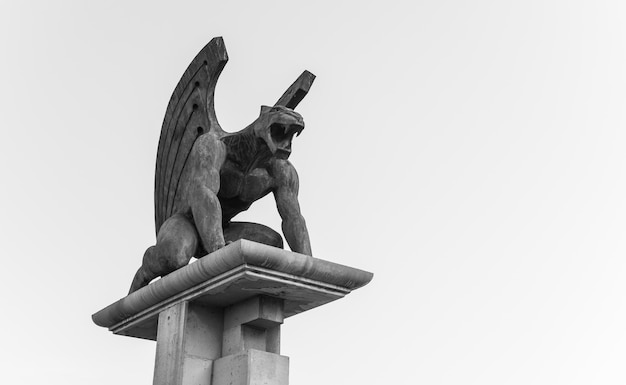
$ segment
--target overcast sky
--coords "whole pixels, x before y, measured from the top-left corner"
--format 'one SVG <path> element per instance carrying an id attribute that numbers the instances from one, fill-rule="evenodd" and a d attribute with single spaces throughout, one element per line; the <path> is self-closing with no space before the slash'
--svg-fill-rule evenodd
<path id="1" fill-rule="evenodd" d="M 482 0 L 308 2 L 6 1 L 0 1 L 0 174 L 3 178 L 0 205 L 0 244 L 3 263 L 0 363 L 6 384 L 151 384 L 155 343 L 114 335 L 92 323 L 91 314 L 124 296 L 145 249 L 155 243 L 153 203 L 154 167 L 161 124 L 170 95 L 191 59 L 212 37 L 223 36 L 230 58 L 216 88 L 216 112 L 224 130 L 237 132 L 256 118 L 261 104 L 272 104 L 305 68 L 318 75 L 310 93 L 297 108 L 307 122 L 303 134 L 294 140 L 292 160 L 300 176 L 300 203 L 310 231 L 314 256 L 374 272 L 372 283 L 339 301 L 285 320 L 282 353 L 290 357 L 291 384 L 494 384 L 626 384 L 626 258 L 626 151 L 626 3 L 622 1 Z M 241 217 L 280 229 L 280 221 L 272 199 L 266 198 Z"/>

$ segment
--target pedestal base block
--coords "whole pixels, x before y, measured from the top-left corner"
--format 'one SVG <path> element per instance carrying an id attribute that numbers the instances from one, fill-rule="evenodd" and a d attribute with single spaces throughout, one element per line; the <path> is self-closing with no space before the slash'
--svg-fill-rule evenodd
<path id="1" fill-rule="evenodd" d="M 289 358 L 278 354 L 250 349 L 245 352 L 220 358 L 214 362 L 213 385 L 288 385 L 289 368 Z"/>

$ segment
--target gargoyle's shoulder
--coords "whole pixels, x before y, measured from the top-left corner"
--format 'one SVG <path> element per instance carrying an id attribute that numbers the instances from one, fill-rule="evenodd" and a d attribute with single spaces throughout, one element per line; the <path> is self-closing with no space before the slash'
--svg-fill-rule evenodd
<path id="1" fill-rule="evenodd" d="M 222 141 L 219 135 L 211 133 L 207 133 L 198 137 L 193 146 L 192 151 L 192 156 L 208 157 L 223 156 L 225 152 L 225 145 Z"/>
<path id="2" fill-rule="evenodd" d="M 207 148 L 218 146 L 223 146 L 224 144 L 222 140 L 221 136 L 217 135 L 213 133 L 207 133 L 199 136 L 196 140 L 194 144 L 194 148 Z"/>
<path id="3" fill-rule="evenodd" d="M 297 180 L 298 178 L 297 172 L 295 168 L 291 162 L 286 159 L 281 159 L 275 158 L 270 161 L 270 165 L 269 170 L 271 175 L 275 178 L 279 180 Z"/>

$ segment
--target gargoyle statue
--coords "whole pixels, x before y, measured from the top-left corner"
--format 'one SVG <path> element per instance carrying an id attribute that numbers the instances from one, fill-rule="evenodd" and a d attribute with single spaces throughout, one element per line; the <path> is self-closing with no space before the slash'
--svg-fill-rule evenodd
<path id="1" fill-rule="evenodd" d="M 186 265 L 192 257 L 201 257 L 239 239 L 247 239 L 282 248 L 283 242 L 280 234 L 261 224 L 231 221 L 235 215 L 248 209 L 252 203 L 272 192 L 281 218 L 283 233 L 291 249 L 296 252 L 311 255 L 310 241 L 304 218 L 301 214 L 298 199 L 298 177 L 295 169 L 288 160 L 293 136 L 302 132 L 305 125 L 301 115 L 293 111 L 308 91 L 315 77 L 306 70 L 273 107 L 263 106 L 259 117 L 245 129 L 235 133 L 225 133 L 217 122 L 213 101 L 216 82 L 228 59 L 222 38 L 214 38 L 205 46 L 188 67 L 174 91 L 165 114 L 158 148 L 155 181 L 155 215 L 157 243 L 146 250 L 142 265 L 136 273 L 130 288 L 131 293 L 146 285 L 156 277 L 163 276 Z"/>

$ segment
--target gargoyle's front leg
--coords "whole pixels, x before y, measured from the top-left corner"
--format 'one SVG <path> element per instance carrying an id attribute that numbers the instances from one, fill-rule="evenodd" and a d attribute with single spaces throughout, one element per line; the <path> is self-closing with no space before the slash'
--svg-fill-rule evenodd
<path id="1" fill-rule="evenodd" d="M 272 174 L 274 175 L 276 187 L 274 193 L 278 211 L 282 219 L 282 229 L 288 244 L 293 251 L 307 255 L 312 255 L 311 246 L 305 220 L 301 214 L 298 199 L 299 180 L 295 169 L 287 160 L 275 160 L 272 165 Z"/>
<path id="2" fill-rule="evenodd" d="M 225 244 L 222 226 L 222 214 L 219 200 L 214 192 L 210 188 L 202 186 L 198 186 L 196 190 L 192 192 L 190 204 L 194 221 L 203 246 L 206 252 L 210 253 L 223 247 Z"/>
<path id="3" fill-rule="evenodd" d="M 202 245 L 208 254 L 224 246 L 224 239 L 222 225 L 222 214 L 220 202 L 217 196 L 220 186 L 220 171 L 226 156 L 226 150 L 224 144 L 217 138 L 209 134 L 205 134 L 196 141 L 190 160 L 191 172 L 191 181 L 187 195 L 187 199 Z"/>

